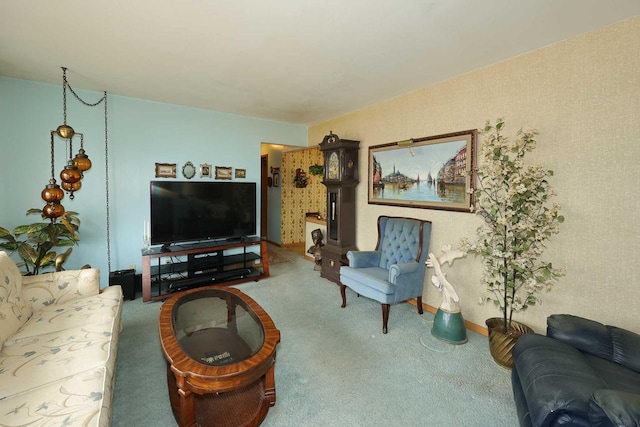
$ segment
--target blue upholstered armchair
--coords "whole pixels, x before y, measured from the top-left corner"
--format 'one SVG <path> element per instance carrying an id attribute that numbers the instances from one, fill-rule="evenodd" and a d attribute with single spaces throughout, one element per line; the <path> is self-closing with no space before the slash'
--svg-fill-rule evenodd
<path id="1" fill-rule="evenodd" d="M 418 313 L 423 314 L 422 302 L 423 285 L 430 239 L 431 221 L 397 217 L 379 216 L 378 221 L 378 240 L 375 251 L 347 251 L 348 266 L 340 267 L 340 287 L 342 299 L 342 307 L 346 307 L 346 286 L 358 294 L 376 300 L 382 304 L 383 326 L 383 333 L 387 334 L 387 327 L 390 305 L 413 298 L 417 298 Z"/>

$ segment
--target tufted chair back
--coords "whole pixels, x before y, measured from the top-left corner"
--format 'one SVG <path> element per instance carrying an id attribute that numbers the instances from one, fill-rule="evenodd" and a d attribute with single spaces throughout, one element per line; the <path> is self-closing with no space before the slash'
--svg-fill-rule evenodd
<path id="1" fill-rule="evenodd" d="M 422 234 L 420 228 L 423 222 L 407 218 L 393 218 L 384 216 L 379 218 L 379 241 L 376 250 L 381 252 L 379 267 L 388 270 L 393 264 L 406 263 L 412 261 L 420 261 L 421 255 L 421 244 Z"/>

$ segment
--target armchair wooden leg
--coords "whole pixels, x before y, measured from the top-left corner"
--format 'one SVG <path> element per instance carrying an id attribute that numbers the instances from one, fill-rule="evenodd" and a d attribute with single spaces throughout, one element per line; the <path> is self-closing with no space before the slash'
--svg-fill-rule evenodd
<path id="1" fill-rule="evenodd" d="M 342 303 L 341 307 L 344 308 L 346 305 L 346 286 L 341 283 L 340 284 L 340 290 L 342 299 Z"/>
<path id="2" fill-rule="evenodd" d="M 390 308 L 390 304 L 382 304 L 383 325 L 383 334 L 387 334 L 387 327 L 389 315 Z"/>
<path id="3" fill-rule="evenodd" d="M 417 297 L 417 305 L 418 313 L 422 315 L 423 313 L 422 296 L 418 296 L 420 297 Z"/>

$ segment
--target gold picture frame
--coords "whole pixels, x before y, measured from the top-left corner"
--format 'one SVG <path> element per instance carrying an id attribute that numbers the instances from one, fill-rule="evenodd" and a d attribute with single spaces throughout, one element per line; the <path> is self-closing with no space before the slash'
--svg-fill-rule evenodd
<path id="1" fill-rule="evenodd" d="M 215 179 L 230 180 L 232 179 L 232 167 L 224 167 L 216 166 L 215 169 Z"/>
<path id="2" fill-rule="evenodd" d="M 176 163 L 159 163 L 155 162 L 155 178 L 176 178 Z"/>
<path id="3" fill-rule="evenodd" d="M 212 176 L 212 165 L 210 164 L 200 164 L 200 177 L 203 178 L 211 178 Z"/>
<path id="4" fill-rule="evenodd" d="M 477 129 L 407 140 L 369 147 L 368 203 L 373 204 L 469 212 L 474 212 L 475 164 Z"/>
<path id="5" fill-rule="evenodd" d="M 235 178 L 239 178 L 242 179 L 246 178 L 246 169 L 235 169 Z"/>

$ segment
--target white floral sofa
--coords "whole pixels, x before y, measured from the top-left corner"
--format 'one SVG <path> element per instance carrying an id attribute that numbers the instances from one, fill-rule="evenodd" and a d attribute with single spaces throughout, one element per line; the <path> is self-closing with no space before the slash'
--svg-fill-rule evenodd
<path id="1" fill-rule="evenodd" d="M 99 271 L 95 269 L 74 270 L 23 277 L 12 259 L 4 252 L 0 252 L 0 426 L 109 426 L 111 422 L 111 405 L 123 298 L 120 286 L 111 286 L 99 292 Z"/>

